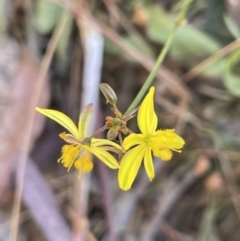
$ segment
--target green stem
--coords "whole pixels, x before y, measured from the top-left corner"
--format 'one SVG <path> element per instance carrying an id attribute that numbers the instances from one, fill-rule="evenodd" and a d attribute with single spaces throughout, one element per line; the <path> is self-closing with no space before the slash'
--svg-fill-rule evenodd
<path id="1" fill-rule="evenodd" d="M 141 100 L 144 95 L 150 86 L 156 75 L 159 68 L 166 56 L 170 48 L 174 38 L 176 31 L 178 27 L 181 23 L 185 16 L 185 14 L 188 8 L 193 1 L 196 1 L 194 0 L 186 0 L 182 5 L 181 9 L 179 13 L 174 26 L 163 48 L 158 57 L 156 62 L 148 76 L 144 84 L 139 92 L 127 110 L 124 114 L 124 116 L 128 115 L 138 104 Z"/>
<path id="2" fill-rule="evenodd" d="M 165 43 L 164 47 L 159 55 L 155 64 L 148 76 L 144 84 L 139 92 L 127 110 L 124 114 L 124 115 L 128 115 L 138 104 L 150 86 L 154 78 L 155 77 L 160 65 L 161 65 L 167 53 L 171 46 L 176 30 L 177 25 L 175 25 L 168 38 L 166 43 Z"/>

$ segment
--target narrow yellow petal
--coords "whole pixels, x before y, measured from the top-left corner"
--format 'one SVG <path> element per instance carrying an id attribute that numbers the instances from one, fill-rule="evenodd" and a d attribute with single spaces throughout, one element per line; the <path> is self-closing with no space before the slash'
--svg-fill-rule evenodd
<path id="1" fill-rule="evenodd" d="M 87 131 L 90 120 L 92 115 L 93 105 L 94 104 L 88 104 L 82 111 L 80 114 L 79 119 L 78 127 L 80 138 L 84 139 L 87 135 Z"/>
<path id="2" fill-rule="evenodd" d="M 136 145 L 143 144 L 145 141 L 145 139 L 143 135 L 141 134 L 131 134 L 125 138 L 123 142 L 123 146 L 125 150 L 127 150 L 132 147 Z"/>
<path id="3" fill-rule="evenodd" d="M 118 175 L 118 180 L 120 188 L 126 191 L 130 189 L 135 178 L 139 169 L 146 150 L 145 145 L 142 144 L 128 151 L 124 156 L 121 161 L 119 170 Z"/>
<path id="4" fill-rule="evenodd" d="M 100 160 L 110 168 L 113 169 L 118 169 L 119 167 L 119 165 L 116 159 L 108 152 L 102 148 L 100 147 L 96 147 L 90 146 L 92 147 L 85 146 L 83 147 L 87 149 L 92 153 Z"/>
<path id="5" fill-rule="evenodd" d="M 36 106 L 35 110 L 51 119 L 55 121 L 59 124 L 65 128 L 75 137 L 79 139 L 78 129 L 77 128 L 73 121 L 66 115 L 63 113 L 55 110 L 47 109 L 41 109 L 37 107 Z"/>
<path id="6" fill-rule="evenodd" d="M 144 156 L 144 166 L 149 179 L 150 179 L 150 181 L 154 178 L 155 174 L 154 173 L 154 169 L 152 155 L 151 150 L 152 149 L 148 148 L 147 149 Z"/>
<path id="7" fill-rule="evenodd" d="M 157 127 L 157 124 L 158 120 L 154 110 L 154 94 L 155 88 L 153 87 L 151 87 L 148 94 L 147 94 L 142 103 L 139 109 L 137 117 L 138 125 L 140 129 L 140 131 L 145 135 L 143 136 L 148 136 L 154 133 Z"/>
<path id="8" fill-rule="evenodd" d="M 92 138 L 91 141 L 91 147 L 95 147 L 106 146 L 112 146 L 119 150 L 122 150 L 121 146 L 114 142 L 109 140 L 105 139 Z"/>

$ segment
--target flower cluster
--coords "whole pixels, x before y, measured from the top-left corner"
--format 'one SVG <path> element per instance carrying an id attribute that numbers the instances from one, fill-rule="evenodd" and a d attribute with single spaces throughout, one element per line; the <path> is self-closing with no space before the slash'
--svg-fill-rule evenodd
<path id="1" fill-rule="evenodd" d="M 88 125 L 92 114 L 93 105 L 89 104 L 84 108 L 79 117 L 78 128 L 69 117 L 59 111 L 47 109 L 41 109 L 36 107 L 37 111 L 55 121 L 64 127 L 70 133 L 61 133 L 60 136 L 67 144 L 62 147 L 62 155 L 58 161 L 62 163 L 68 170 L 73 166 L 79 170 L 79 177 L 82 172 L 87 172 L 91 171 L 93 167 L 93 163 L 91 159 L 91 154 L 95 155 L 102 162 L 112 169 L 119 169 L 118 174 L 118 180 L 120 188 L 124 190 L 129 190 L 143 161 L 146 172 L 151 181 L 154 177 L 154 168 L 152 155 L 159 158 L 164 161 L 169 161 L 172 157 L 172 151 L 180 152 L 185 142 L 180 136 L 175 133 L 174 129 L 160 130 L 156 130 L 158 123 L 158 119 L 154 109 L 154 87 L 151 87 L 148 93 L 142 102 L 139 108 L 134 109 L 129 115 L 125 116 L 119 111 L 116 105 L 117 97 L 114 91 L 106 84 L 101 84 L 100 88 L 108 103 L 113 106 L 114 117 L 106 116 L 106 124 L 90 136 L 87 136 Z M 127 126 L 127 122 L 134 117 L 138 110 L 137 121 L 141 133 L 137 134 L 133 133 Z M 108 129 L 107 138 L 103 139 L 96 138 L 96 135 Z M 118 162 L 110 152 L 118 154 Z M 123 135 L 129 135 L 124 138 Z"/>

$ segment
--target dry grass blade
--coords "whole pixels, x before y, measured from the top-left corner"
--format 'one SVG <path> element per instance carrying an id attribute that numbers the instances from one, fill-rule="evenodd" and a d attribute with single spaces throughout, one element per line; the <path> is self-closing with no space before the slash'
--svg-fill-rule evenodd
<path id="1" fill-rule="evenodd" d="M 10 241 L 16 241 L 18 232 L 19 215 L 21 200 L 21 196 L 23 188 L 25 168 L 26 166 L 27 158 L 30 145 L 30 140 L 33 124 L 35 113 L 34 108 L 37 104 L 47 73 L 49 67 L 56 47 L 57 42 L 61 35 L 65 20 L 65 16 L 63 13 L 63 16 L 57 27 L 49 44 L 45 55 L 42 61 L 38 77 L 36 81 L 36 84 L 32 93 L 30 104 L 27 115 L 27 119 L 28 121 L 24 128 L 24 134 L 20 151 L 19 160 L 19 168 L 17 173 L 16 182 L 16 189 L 14 201 L 12 215 L 11 230 L 11 234 Z"/>
<path id="2" fill-rule="evenodd" d="M 142 230 L 141 240 L 144 241 L 151 241 L 155 235 L 158 229 L 157 227 L 161 226 L 162 225 L 162 221 L 169 212 L 176 201 L 180 199 L 184 192 L 204 174 L 204 173 L 199 174 L 194 171 L 196 170 L 191 170 L 186 173 L 186 174 L 184 178 L 180 181 L 176 181 L 169 183 L 165 190 L 161 196 L 161 200 L 159 202 L 154 215 L 150 221 L 144 225 L 143 229 Z"/>
<path id="3" fill-rule="evenodd" d="M 212 138 L 215 149 L 216 152 L 222 169 L 222 171 L 226 179 L 228 186 L 229 191 L 231 195 L 231 199 L 234 207 L 238 216 L 239 221 L 240 223 L 240 209 L 239 200 L 240 202 L 239 194 L 239 190 L 234 179 L 233 170 L 232 166 L 227 153 L 220 153 L 220 150 L 222 146 L 221 140 L 216 133 L 212 132 Z"/>
<path id="4" fill-rule="evenodd" d="M 18 87 L 18 83 L 21 82 L 19 77 L 17 78 L 19 72 L 24 66 L 19 64 L 21 57 L 19 49 L 15 42 L 11 39 L 5 38 L 0 37 L 0 48 L 1 52 L 0 59 L 0 125 L 1 123 L 0 134 L 1 143 L 0 150 L 0 159 L 1 164 L 0 173 L 1 178 L 0 191 L 0 196 L 2 196 L 10 179 L 11 173 L 13 169 L 14 162 L 12 157 L 12 153 L 15 149 L 17 143 L 16 139 L 20 132 L 19 127 L 14 125 L 19 113 L 15 113 L 21 108 L 16 108 L 14 114 L 13 111 L 15 105 L 11 99 L 16 99 L 16 101 L 22 100 L 22 96 L 16 92 L 16 87 Z M 9 106 L 12 107 L 10 112 Z M 11 62 L 11 65 L 8 64 Z"/>
<path id="5" fill-rule="evenodd" d="M 240 47 L 240 39 L 238 39 L 218 51 L 200 63 L 193 68 L 185 74 L 182 77 L 182 78 L 185 82 L 189 82 L 190 81 L 194 78 L 200 74 L 209 67 L 216 61 L 219 60 L 228 54 Z"/>
<path id="6" fill-rule="evenodd" d="M 175 115 L 180 116 L 178 117 L 182 119 L 186 122 L 189 122 L 193 124 L 195 126 L 201 130 L 205 129 L 204 128 L 203 126 L 204 122 L 202 121 L 192 113 L 191 112 L 186 109 L 188 108 L 183 107 L 183 108 L 176 105 L 165 99 L 159 95 L 158 95 L 156 99 L 156 103 L 160 105 L 160 106 L 164 106 L 167 110 Z"/>
<path id="7" fill-rule="evenodd" d="M 170 240 L 179 241 L 194 241 L 194 239 L 193 238 L 183 234 L 179 232 L 174 229 L 167 223 L 163 220 L 161 223 L 161 227 L 160 227 L 162 231 L 166 236 L 170 238 Z"/>
<path id="8" fill-rule="evenodd" d="M 103 38 L 97 27 L 93 22 L 88 19 L 82 19 L 85 21 L 80 21 L 80 18 L 77 22 L 79 30 L 81 34 L 81 38 L 84 49 L 84 61 L 83 72 L 82 89 L 81 108 L 92 102 L 94 106 L 93 112 L 88 130 L 88 135 L 90 135 L 94 132 L 97 121 L 97 109 L 99 105 L 99 86 L 101 78 L 102 65 L 103 55 Z M 74 234 L 74 240 L 84 240 L 89 233 L 89 226 L 83 225 L 85 220 L 87 220 L 86 215 L 88 208 L 90 187 L 91 181 L 91 173 L 85 173 L 81 178 L 81 180 L 75 178 L 73 198 L 75 212 L 79 215 L 77 219 L 73 219 L 75 227 L 76 227 Z M 75 220 L 79 220 L 76 223 Z"/>
<path id="9" fill-rule="evenodd" d="M 117 3 L 115 3 L 110 0 L 103 0 L 104 3 L 106 7 L 109 11 L 112 17 L 114 17 L 115 21 L 122 26 L 133 40 L 135 44 L 141 46 L 150 50 L 150 49 L 148 46 L 148 44 L 140 34 L 129 19 L 128 19 L 118 6 Z M 151 56 L 152 58 L 153 54 L 153 51 L 149 51 L 149 53 Z"/>

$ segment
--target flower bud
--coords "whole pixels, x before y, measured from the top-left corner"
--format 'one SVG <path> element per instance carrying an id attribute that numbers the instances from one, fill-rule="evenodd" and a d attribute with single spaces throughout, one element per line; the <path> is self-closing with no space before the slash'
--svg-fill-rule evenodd
<path id="1" fill-rule="evenodd" d="M 116 128 L 112 127 L 113 128 L 110 128 L 107 134 L 107 139 L 109 140 L 113 140 L 117 137 L 118 131 Z"/>
<path id="2" fill-rule="evenodd" d="M 102 93 L 105 97 L 107 101 L 107 103 L 109 103 L 113 105 L 114 103 L 115 105 L 117 101 L 117 97 L 116 94 L 112 88 L 107 84 L 105 83 L 101 83 L 100 85 L 100 89 Z"/>

